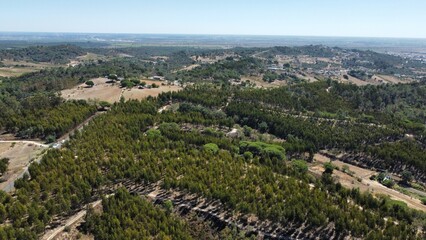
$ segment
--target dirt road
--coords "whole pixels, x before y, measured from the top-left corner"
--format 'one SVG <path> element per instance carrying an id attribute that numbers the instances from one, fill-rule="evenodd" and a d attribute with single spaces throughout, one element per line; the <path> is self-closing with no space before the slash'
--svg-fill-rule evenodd
<path id="1" fill-rule="evenodd" d="M 368 191 L 374 194 L 381 194 L 388 195 L 392 199 L 404 202 L 410 207 L 419 210 L 426 212 L 426 205 L 423 205 L 419 199 L 416 199 L 397 191 L 389 188 L 375 181 L 369 179 L 371 175 L 375 175 L 379 173 L 368 169 L 366 169 L 337 160 L 333 160 L 332 163 L 340 169 L 342 169 L 344 165 L 348 166 L 350 171 L 352 172 L 352 176 L 339 170 L 335 170 L 333 174 L 338 180 L 342 185 L 348 188 L 358 188 L 364 192 Z M 317 174 L 322 174 L 323 170 L 322 164 L 330 161 L 330 158 L 321 154 L 315 154 L 314 158 L 317 163 L 310 166 L 310 171 Z"/>
<path id="2" fill-rule="evenodd" d="M 77 213 L 66 220 L 63 225 L 49 231 L 43 235 L 41 239 L 44 240 L 50 240 L 54 239 L 57 235 L 64 231 L 65 228 L 70 226 L 72 225 L 84 217 L 87 213 L 87 211 L 86 210 L 82 210 Z M 88 205 L 89 205 L 94 208 L 95 207 L 102 203 L 101 199 L 85 206 L 83 209 L 86 209 Z"/>
<path id="3" fill-rule="evenodd" d="M 0 140 L 0 143 L 22 143 L 31 144 L 42 147 L 48 148 L 49 146 L 49 145 L 34 141 L 20 140 Z"/>

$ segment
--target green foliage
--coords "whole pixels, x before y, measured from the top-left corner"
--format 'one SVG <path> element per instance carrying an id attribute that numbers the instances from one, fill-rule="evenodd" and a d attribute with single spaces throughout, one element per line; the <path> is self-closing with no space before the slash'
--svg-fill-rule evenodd
<path id="1" fill-rule="evenodd" d="M 165 209 L 167 214 L 171 214 L 173 210 L 173 202 L 170 200 L 166 200 L 163 204 L 164 209 Z"/>
<path id="2" fill-rule="evenodd" d="M 127 79 L 124 80 L 123 79 L 120 83 L 120 86 L 124 88 L 133 88 L 135 86 L 134 82 L 131 81 Z"/>
<path id="3" fill-rule="evenodd" d="M 253 155 L 254 156 L 252 152 L 248 151 L 247 151 L 243 153 L 244 158 L 247 160 L 253 159 Z"/>
<path id="4" fill-rule="evenodd" d="M 0 59 L 11 59 L 17 61 L 26 61 L 45 62 L 49 62 L 57 64 L 64 64 L 69 62 L 69 60 L 85 54 L 86 52 L 81 48 L 76 46 L 70 45 L 58 45 L 54 46 L 33 46 L 25 48 L 20 48 L 8 50 L 0 50 Z"/>
<path id="5" fill-rule="evenodd" d="M 349 75 L 356 78 L 363 80 L 366 80 L 368 77 L 366 72 L 365 71 L 357 70 L 352 70 L 348 72 L 348 76 Z"/>
<path id="6" fill-rule="evenodd" d="M 202 80 L 212 80 L 216 82 L 227 82 L 232 79 L 240 79 L 242 75 L 248 75 L 258 73 L 263 67 L 263 63 L 258 59 L 250 57 L 245 57 L 237 61 L 233 59 L 226 59 L 222 61 L 216 62 L 212 64 L 204 64 L 199 67 L 193 69 L 188 71 L 178 71 L 175 77 L 176 79 L 180 79 L 184 81 L 196 82 L 200 82 Z"/>
<path id="7" fill-rule="evenodd" d="M 405 170 L 401 173 L 402 179 L 406 184 L 410 184 L 410 183 L 413 179 L 413 175 L 410 171 L 406 170 Z"/>
<path id="8" fill-rule="evenodd" d="M 259 131 L 262 133 L 264 133 L 268 131 L 268 125 L 267 123 L 263 121 L 263 122 L 260 123 L 258 127 Z"/>
<path id="9" fill-rule="evenodd" d="M 1 158 L 0 161 L 0 174 L 3 175 L 7 170 L 9 163 L 9 158 Z"/>
<path id="10" fill-rule="evenodd" d="M 308 166 L 306 162 L 307 161 L 301 160 L 293 160 L 292 163 L 292 165 L 296 172 L 303 174 L 307 173 L 308 171 Z"/>
<path id="11" fill-rule="evenodd" d="M 426 158 L 425 149 L 418 143 L 414 141 L 407 140 L 397 142 L 389 143 L 385 143 L 375 146 L 369 146 L 366 151 L 373 156 L 384 160 L 384 168 L 389 169 L 394 167 L 402 163 L 410 164 L 410 165 L 414 166 L 423 172 L 426 172 Z"/>
<path id="12" fill-rule="evenodd" d="M 203 147 L 203 149 L 207 151 L 215 154 L 216 153 L 219 151 L 219 146 L 218 148 L 217 144 L 213 143 L 207 143 L 209 144 L 205 144 Z"/>
<path id="13" fill-rule="evenodd" d="M 156 138 L 161 136 L 161 132 L 160 130 L 151 128 L 151 130 L 150 128 L 147 132 L 146 130 L 146 133 L 149 138 Z"/>
<path id="14" fill-rule="evenodd" d="M 266 157 L 271 158 L 276 158 L 280 160 L 285 160 L 286 158 L 285 153 L 285 149 L 281 146 L 273 144 L 270 144 L 262 142 L 255 142 L 241 141 L 239 146 L 240 148 L 241 153 L 243 153 L 247 151 L 251 152 L 254 155 Z"/>
<path id="15" fill-rule="evenodd" d="M 332 174 L 334 169 L 337 168 L 330 162 L 326 162 L 326 164 L 325 162 L 323 166 L 324 168 L 324 173 L 327 174 Z"/>
<path id="16" fill-rule="evenodd" d="M 93 87 L 95 85 L 93 81 L 89 80 L 90 81 L 86 81 L 85 84 L 89 87 Z"/>
<path id="17" fill-rule="evenodd" d="M 395 184 L 393 180 L 391 179 L 386 179 L 382 181 L 382 184 L 387 187 L 390 188 L 392 188 Z"/>
<path id="18" fill-rule="evenodd" d="M 60 104 L 53 108 L 42 108 L 33 110 L 26 108 L 28 109 L 22 110 L 22 115 L 15 115 L 6 121 L 6 128 L 9 132 L 16 133 L 18 137 L 27 138 L 37 138 L 37 137 L 52 141 L 54 136 L 61 136 L 69 130 L 76 126 L 84 120 L 95 113 L 96 107 L 81 100 L 76 101 L 70 101 Z"/>
<path id="19" fill-rule="evenodd" d="M 48 135 L 45 139 L 46 143 L 52 143 L 56 141 L 56 136 L 54 135 Z"/>
<path id="20" fill-rule="evenodd" d="M 110 103 L 106 101 L 100 101 L 98 104 L 99 106 L 104 108 L 107 107 L 111 107 L 111 103 Z"/>
<path id="21" fill-rule="evenodd" d="M 123 189 L 119 189 L 115 195 L 109 198 L 104 198 L 102 203 L 103 209 L 102 214 L 97 214 L 90 210 L 83 225 L 83 229 L 87 232 L 94 235 L 96 239 L 192 239 L 189 233 L 188 226 L 178 219 L 156 206 L 138 196 L 133 196 Z"/>
<path id="22" fill-rule="evenodd" d="M 93 113 L 96 107 L 80 101 L 63 102 L 61 98 L 44 91 L 57 91 L 98 76 L 125 77 L 132 84 L 139 84 L 132 77 L 153 74 L 183 81 L 209 81 L 221 84 L 195 84 L 177 93 L 164 93 L 148 101 L 122 101 L 111 106 L 111 111 L 97 117 L 84 131 L 76 133 L 66 147 L 60 150 L 49 150 L 39 164 L 35 163 L 29 167 L 31 178 L 27 175 L 15 182 L 16 197 L 0 192 L 0 238 L 13 239 L 36 239 L 51 222 L 52 217 L 70 214 L 86 203 L 93 201 L 99 191 L 121 179 L 147 183 L 162 182 L 162 188 L 177 189 L 222 202 L 227 210 L 255 215 L 260 219 L 296 228 L 303 227 L 340 238 L 348 237 L 378 239 L 415 239 L 417 222 L 425 218 L 402 203 L 361 193 L 358 189 L 349 190 L 334 182 L 331 176 L 334 167 L 326 166 L 321 181 L 303 173 L 307 171 L 306 162 L 296 160 L 290 163 L 284 161 L 286 152 L 291 155 L 309 152 L 311 156 L 319 149 L 336 148 L 340 150 L 364 151 L 386 163 L 380 167 L 395 169 L 400 163 L 424 173 L 425 115 L 425 83 L 358 87 L 329 81 L 299 84 L 273 89 L 255 89 L 230 86 L 227 80 L 238 79 L 244 75 L 259 75 L 264 73 L 265 61 L 250 57 L 258 50 L 248 49 L 234 49 L 240 57 L 230 57 L 214 64 L 204 64 L 189 71 L 170 71 L 194 62 L 189 55 L 199 50 L 146 47 L 140 48 L 106 49 L 92 50 L 112 56 L 122 53 L 131 54 L 134 58 L 94 62 L 74 67 L 45 70 L 16 78 L 3 78 L 0 87 L 0 126 L 23 137 L 40 137 L 59 136 Z M 166 211 L 120 189 L 116 195 L 104 200 L 104 212 L 98 215 L 90 210 L 84 227 L 98 239 L 190 238 L 186 226 L 173 216 L 169 203 L 165 202 Z M 217 129 L 233 127 L 236 122 L 244 127 L 244 137 L 251 137 L 252 128 L 273 134 L 285 140 L 282 145 L 225 138 Z M 370 61 L 347 60 L 344 64 L 356 69 L 362 65 L 384 72 L 395 71 L 394 66 L 402 59 L 368 52 L 359 52 Z M 294 47 L 278 47 L 265 50 L 260 56 L 277 54 L 321 56 L 334 56 L 336 49 L 318 46 Z M 171 101 L 180 103 L 179 110 L 157 114 L 157 108 Z M 414 133 L 416 141 L 399 141 L 404 133 Z M 287 77 L 265 72 L 267 80 Z M 156 59 L 152 64 L 152 56 L 158 56 L 164 54 L 169 60 Z M 228 50 L 212 50 L 211 54 L 222 53 Z M 386 176 L 378 176 L 381 183 Z M 385 223 L 384 217 L 392 220 Z"/>
<path id="23" fill-rule="evenodd" d="M 388 224 L 396 230 L 391 232 L 377 231 L 378 237 L 411 238 L 414 232 L 412 224 L 415 215 L 411 210 L 397 206 L 382 207 L 380 200 L 354 190 L 348 190 L 335 183 L 325 184 L 296 173 L 282 161 L 271 161 L 268 155 L 262 156 L 259 162 L 247 160 L 231 151 L 240 144 L 226 138 L 207 135 L 196 131 L 182 131 L 179 125 L 187 120 L 194 121 L 191 113 L 170 112 L 158 114 L 156 107 L 158 103 L 149 101 L 128 101 L 124 103 L 114 104 L 110 111 L 97 117 L 82 132 L 75 135 L 64 149 L 48 151 L 39 164 L 32 164 L 29 168 L 31 178 L 25 178 L 16 182 L 17 198 L 0 194 L 0 202 L 8 209 L 6 214 L 11 227 L 3 229 L 13 238 L 17 238 L 18 232 L 35 235 L 43 231 L 44 227 L 36 228 L 36 221 L 47 226 L 52 216 L 71 213 L 82 204 L 92 201 L 93 193 L 118 179 L 127 179 L 138 182 L 155 183 L 162 180 L 164 188 L 176 188 L 211 199 L 220 200 L 228 209 L 257 215 L 261 220 L 267 219 L 284 225 L 305 226 L 321 229 L 331 222 L 336 224 L 335 230 L 344 237 L 349 235 L 362 238 L 372 231 L 385 230 Z M 123 192 L 104 200 L 104 212 L 100 215 L 88 213 L 87 229 L 98 239 L 115 238 L 122 239 L 130 235 L 131 239 L 143 239 L 144 233 L 152 237 L 150 230 L 158 231 L 158 226 L 165 226 L 160 230 L 167 234 L 180 234 L 171 230 L 185 233 L 174 218 L 171 224 L 164 211 L 150 210 L 140 197 L 129 195 Z M 270 148 L 284 152 L 281 146 L 258 142 L 245 142 L 242 146 L 268 152 Z M 208 143 L 214 143 L 223 150 L 213 154 L 198 150 Z M 154 125 L 158 126 L 163 137 L 152 139 L 144 133 Z M 392 217 L 398 221 L 398 225 L 384 222 L 383 217 Z M 194 123 L 201 124 L 208 121 L 199 116 Z M 30 214 L 34 217 L 22 219 Z M 125 232 L 125 228 L 135 230 Z"/>

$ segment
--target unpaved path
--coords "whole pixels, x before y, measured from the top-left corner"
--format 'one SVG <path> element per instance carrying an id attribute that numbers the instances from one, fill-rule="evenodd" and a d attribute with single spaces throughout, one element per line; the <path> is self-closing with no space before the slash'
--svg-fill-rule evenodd
<path id="1" fill-rule="evenodd" d="M 413 198 L 395 190 L 387 187 L 375 181 L 369 179 L 371 175 L 375 175 L 379 173 L 368 169 L 366 169 L 337 160 L 333 160 L 332 163 L 340 169 L 345 165 L 349 166 L 349 171 L 353 172 L 353 176 L 350 175 L 339 170 L 335 170 L 333 174 L 343 186 L 350 188 L 359 188 L 362 192 L 368 191 L 374 194 L 381 194 L 388 195 L 392 199 L 404 202 L 410 207 L 419 210 L 426 212 L 426 205 L 423 205 L 419 199 Z M 310 171 L 321 175 L 324 170 L 322 164 L 330 161 L 330 158 L 319 153 L 314 156 L 315 161 L 321 164 L 310 166 Z"/>
<path id="2" fill-rule="evenodd" d="M 69 218 L 64 222 L 64 224 L 56 228 L 51 230 L 44 234 L 41 238 L 43 240 L 50 240 L 54 239 L 57 235 L 64 231 L 65 228 L 70 226 L 72 225 L 84 217 L 87 213 L 87 211 L 86 210 L 82 210 L 80 211 Z M 95 207 L 99 205 L 99 204 L 103 201 L 99 200 L 85 206 L 84 209 L 86 209 L 89 205 L 94 208 Z"/>
<path id="3" fill-rule="evenodd" d="M 32 144 L 40 147 L 44 147 L 48 148 L 49 146 L 49 145 L 34 141 L 22 140 L 0 140 L 0 143 L 19 143 Z"/>
<path id="4" fill-rule="evenodd" d="M 97 112 L 91 116 L 75 127 L 66 133 L 58 139 L 57 139 L 56 143 L 59 144 L 63 143 L 64 141 L 68 141 L 70 136 L 75 133 L 75 131 L 83 129 L 86 125 L 88 125 L 91 120 L 97 116 L 105 112 Z"/>

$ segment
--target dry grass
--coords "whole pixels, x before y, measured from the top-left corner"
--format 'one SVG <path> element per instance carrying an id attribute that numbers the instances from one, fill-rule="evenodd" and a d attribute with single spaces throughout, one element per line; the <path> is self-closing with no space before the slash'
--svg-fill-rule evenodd
<path id="1" fill-rule="evenodd" d="M 286 85 L 286 82 L 284 81 L 275 81 L 271 83 L 269 83 L 263 80 L 262 77 L 263 76 L 241 76 L 241 81 L 245 81 L 248 80 L 256 85 L 256 87 L 261 88 L 274 88 Z"/>
<path id="2" fill-rule="evenodd" d="M 91 80 L 96 84 L 91 88 L 87 88 L 85 84 L 81 84 L 71 89 L 63 90 L 61 93 L 63 98 L 68 99 L 78 99 L 89 100 L 106 101 L 112 103 L 119 101 L 122 95 L 126 100 L 131 99 L 135 99 L 140 100 L 145 98 L 148 96 L 158 96 L 161 92 L 177 91 L 181 89 L 181 87 L 175 86 L 162 86 L 161 85 L 162 81 L 142 80 L 148 84 L 152 84 L 154 83 L 160 86 L 159 88 L 145 89 L 131 88 L 133 89 L 126 89 L 120 88 L 119 83 L 112 84 L 106 82 L 109 81 L 105 78 L 98 78 Z"/>
<path id="3" fill-rule="evenodd" d="M 6 59 L 7 60 L 1 61 L 4 63 L 5 67 L 1 67 L 0 70 L 0 76 L 5 77 L 15 77 L 23 75 L 23 74 L 38 71 L 43 69 L 50 68 L 56 66 L 62 66 L 60 65 L 56 65 L 49 63 L 35 63 L 23 61 L 14 61 Z"/>
<path id="4" fill-rule="evenodd" d="M 111 103 L 119 101 L 122 91 L 117 84 L 115 85 L 105 83 L 108 81 L 106 78 L 97 78 L 91 80 L 96 84 L 92 88 L 88 88 L 86 84 L 81 84 L 71 89 L 61 91 L 62 97 L 66 99 L 85 100 L 93 100 L 106 101 Z"/>
<path id="5" fill-rule="evenodd" d="M 23 173 L 25 167 L 29 165 L 30 161 L 35 158 L 41 153 L 44 148 L 30 143 L 4 143 L 0 142 L 0 158 L 9 158 L 9 165 L 7 171 L 2 178 L 4 182 L 0 183 L 0 189 L 2 189 L 8 185 L 8 184 L 16 179 L 16 177 Z"/>
<path id="6" fill-rule="evenodd" d="M 350 83 L 354 84 L 358 86 L 363 86 L 373 84 L 380 84 L 377 82 L 363 81 L 363 80 L 347 75 L 348 77 L 348 81 L 346 78 L 345 80 L 342 74 L 339 79 L 340 82 L 346 83 Z"/>
<path id="7" fill-rule="evenodd" d="M 388 75 L 374 75 L 373 78 L 376 77 L 376 78 L 388 83 L 394 84 L 403 83 L 408 83 L 414 81 L 411 79 L 400 79 L 396 77 Z"/>

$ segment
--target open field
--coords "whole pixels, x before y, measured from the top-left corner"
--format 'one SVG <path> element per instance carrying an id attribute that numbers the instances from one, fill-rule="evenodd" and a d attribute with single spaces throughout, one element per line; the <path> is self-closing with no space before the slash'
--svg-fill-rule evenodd
<path id="1" fill-rule="evenodd" d="M 62 91 L 61 92 L 62 97 L 66 99 L 78 99 L 89 100 L 89 99 L 93 100 L 106 101 L 111 103 L 116 102 L 120 99 L 122 89 L 120 89 L 118 85 L 107 84 L 106 82 L 109 81 L 105 78 L 97 78 L 91 80 L 96 84 L 92 88 L 88 88 L 85 83 L 78 85 L 71 89 L 67 89 Z"/>
<path id="2" fill-rule="evenodd" d="M 191 64 L 193 65 L 186 66 L 178 70 L 179 71 L 189 71 L 195 68 L 200 66 L 200 64 Z"/>
<path id="3" fill-rule="evenodd" d="M 100 55 L 92 53 L 86 53 L 88 54 L 84 55 L 78 57 L 73 60 L 71 60 L 69 64 L 66 65 L 69 66 L 73 67 L 80 64 L 87 62 L 102 60 L 107 60 L 107 57 Z"/>
<path id="4" fill-rule="evenodd" d="M 248 80 L 256 85 L 256 87 L 263 88 L 271 88 L 278 87 L 286 85 L 286 82 L 284 81 L 275 81 L 271 83 L 269 83 L 263 80 L 262 77 L 263 76 L 241 76 L 241 81 L 245 81 Z"/>
<path id="5" fill-rule="evenodd" d="M 5 77 L 14 77 L 22 75 L 26 73 L 34 72 L 37 71 L 48 68 L 58 66 L 62 66 L 60 65 L 56 65 L 48 63 L 35 63 L 23 61 L 14 61 L 6 59 L 1 62 L 3 62 L 5 66 L 0 68 L 0 76 Z"/>
<path id="6" fill-rule="evenodd" d="M 9 158 L 9 165 L 7 171 L 2 178 L 5 181 L 0 183 L 0 190 L 7 190 L 6 188 L 24 173 L 30 163 L 30 161 L 38 157 L 46 147 L 42 145 L 38 145 L 30 142 L 23 141 L 21 142 L 0 142 L 0 158 Z"/>
<path id="7" fill-rule="evenodd" d="M 374 75 L 373 78 L 375 77 L 382 80 L 383 82 L 388 83 L 394 84 L 403 83 L 408 83 L 414 81 L 411 79 L 400 79 L 396 77 L 387 75 Z"/>
<path id="8" fill-rule="evenodd" d="M 361 80 L 361 79 L 356 78 L 349 75 L 347 75 L 348 77 L 348 79 L 344 79 L 343 74 L 339 77 L 338 81 L 344 83 L 350 83 L 354 84 L 358 86 L 363 86 L 371 84 L 377 84 L 379 83 L 370 82 Z"/>
<path id="9" fill-rule="evenodd" d="M 119 101 L 122 95 L 126 99 L 136 99 L 138 100 L 146 98 L 148 96 L 158 96 L 162 92 L 177 91 L 181 89 L 181 87 L 175 86 L 161 86 L 162 81 L 144 80 L 146 79 L 141 80 L 149 84 L 155 83 L 160 86 L 159 88 L 143 89 L 139 89 L 136 87 L 129 89 L 120 88 L 119 83 L 107 83 L 108 79 L 104 78 L 97 78 L 92 80 L 95 84 L 93 87 L 89 88 L 84 83 L 77 86 L 71 89 L 63 90 L 61 93 L 63 98 L 68 99 L 74 99 L 93 100 L 106 101 L 112 103 Z"/>
<path id="10" fill-rule="evenodd" d="M 426 205 L 423 205 L 419 199 L 416 199 L 397 191 L 389 188 L 381 184 L 376 181 L 370 180 L 370 176 L 378 174 L 377 172 L 370 170 L 362 168 L 337 160 L 334 160 L 331 162 L 341 170 L 334 169 L 333 176 L 345 187 L 352 189 L 353 188 L 359 188 L 363 192 L 368 191 L 373 194 L 382 194 L 390 196 L 390 198 L 407 203 L 408 206 L 415 209 L 425 211 L 426 213 Z M 330 161 L 331 159 L 321 154 L 315 154 L 314 158 L 315 162 L 308 169 L 315 174 L 320 174 L 324 171 L 323 164 Z M 352 172 L 352 176 L 345 172 L 341 171 L 344 165 L 348 166 L 350 171 Z"/>

